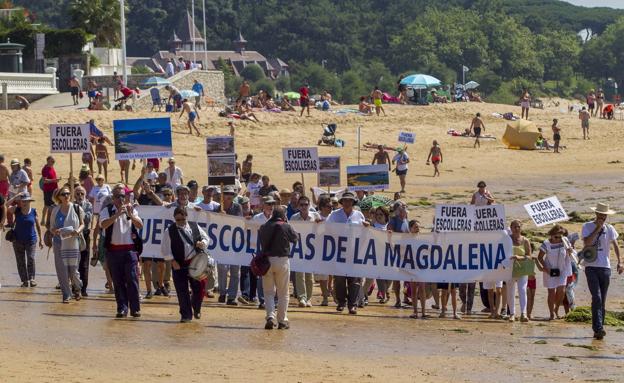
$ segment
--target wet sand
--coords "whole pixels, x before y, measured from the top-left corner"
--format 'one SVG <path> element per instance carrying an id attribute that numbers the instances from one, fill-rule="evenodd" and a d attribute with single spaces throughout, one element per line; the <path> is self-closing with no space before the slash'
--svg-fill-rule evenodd
<path id="1" fill-rule="evenodd" d="M 605 341 L 593 341 L 590 325 L 537 321 L 527 324 L 488 321 L 482 313 L 458 322 L 451 319 L 412 320 L 408 317 L 411 312 L 372 304 L 355 316 L 335 314 L 334 307 L 290 308 L 290 331 L 263 331 L 264 313 L 253 307 L 225 308 L 213 299 L 206 302 L 201 321 L 181 326 L 175 298 L 155 298 L 143 305 L 141 320 L 114 320 L 114 297 L 103 292 L 104 279 L 101 268 L 91 268 L 90 298 L 62 306 L 52 260 L 46 260 L 46 251 L 38 252 L 38 288 L 19 289 L 14 257 L 7 243 L 2 239 L 0 253 L 0 382 L 110 381 L 129 378 L 140 381 L 284 381 L 318 382 L 373 381 L 474 382 L 621 381 L 624 353 L 624 333 L 609 328 Z M 506 205 L 507 219 L 522 218 L 526 229 L 535 230 L 522 207 L 525 203 L 557 194 L 568 212 L 575 210 L 585 215 L 597 200 L 605 200 L 622 211 L 621 173 L 624 156 L 620 150 L 622 121 L 592 121 L 592 141 L 583 141 L 577 116 L 554 109 L 530 112 L 532 117 L 550 138 L 550 119 L 559 117 L 565 151 L 559 155 L 547 152 L 507 150 L 500 141 L 506 122 L 489 114 L 519 109 L 502 105 L 466 103 L 423 107 L 385 106 L 388 117 L 337 116 L 314 111 L 311 118 L 297 118 L 294 113 L 258 113 L 261 123 L 237 122 L 236 145 L 240 161 L 248 153 L 254 154 L 254 171 L 269 174 L 279 188 L 288 187 L 301 177 L 282 173 L 281 147 L 315 146 L 322 133 L 321 123 L 335 121 L 338 125 L 337 136 L 348 142 L 345 148 L 320 147 L 319 155 L 340 155 L 343 167 L 357 163 L 356 127 L 362 125 L 362 141 L 395 145 L 399 131 L 409 130 L 417 132 L 417 143 L 408 147 L 411 162 L 405 199 L 411 204 L 410 216 L 429 226 L 433 213 L 432 203 L 468 203 L 477 181 L 484 178 L 497 199 Z M 0 111 L 4 124 L 0 150 L 8 159 L 32 157 L 36 179 L 49 149 L 47 123 L 78 122 L 93 118 L 108 135 L 113 118 L 131 118 L 164 115 L 156 113 L 122 113 L 49 110 L 45 111 Z M 194 178 L 203 183 L 206 177 L 205 139 L 189 136 L 184 122 L 174 118 L 174 150 L 178 165 L 184 169 L 185 181 Z M 483 141 L 480 151 L 472 149 L 472 140 L 447 136 L 447 129 L 465 129 L 477 110 L 484 116 L 487 132 L 496 135 L 497 141 Z M 201 129 L 205 135 L 227 135 L 226 120 L 216 117 L 217 110 L 202 112 Z M 444 155 L 440 178 L 432 179 L 433 167 L 424 165 L 432 138 L 440 142 Z M 624 310 L 624 279 L 613 275 L 608 309 Z M 539 280 L 535 314 L 538 319 L 547 316 L 545 293 Z M 584 276 L 576 290 L 580 305 L 589 304 Z M 57 155 L 57 171 L 66 178 L 68 165 L 67 155 Z M 119 179 L 117 162 L 112 163 L 109 184 Z M 361 164 L 369 164 L 374 152 L 362 150 Z M 316 183 L 316 175 L 305 175 L 306 188 Z M 611 219 L 622 234 L 621 213 Z M 567 343 L 575 345 L 595 345 L 599 350 L 563 346 Z M 391 175 L 391 192 L 399 189 L 397 176 Z M 43 198 L 35 185 L 38 209 Z M 574 232 L 581 224 L 565 224 Z M 482 308 L 476 297 L 475 310 Z M 543 339 L 548 344 L 534 344 Z"/>

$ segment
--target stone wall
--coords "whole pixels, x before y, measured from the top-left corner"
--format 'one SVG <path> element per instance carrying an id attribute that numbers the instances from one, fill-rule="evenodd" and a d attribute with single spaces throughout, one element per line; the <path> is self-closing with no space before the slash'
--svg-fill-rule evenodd
<path id="1" fill-rule="evenodd" d="M 143 85 L 148 78 L 153 77 L 165 77 L 164 74 L 154 73 L 149 74 L 128 74 L 128 84 L 130 88 L 138 87 L 143 90 L 144 86 Z M 89 80 L 95 80 L 99 87 L 106 88 L 114 88 L 114 84 L 112 75 L 110 76 L 83 76 L 82 84 L 84 88 L 86 88 Z M 118 73 L 119 77 L 122 78 L 122 74 Z"/>
<path id="2" fill-rule="evenodd" d="M 223 72 L 215 70 L 204 71 L 202 70 L 194 69 L 181 72 L 169 78 L 172 84 L 180 90 L 184 90 L 191 89 L 193 84 L 194 80 L 198 80 L 204 87 L 204 92 L 206 96 L 211 98 L 219 103 L 225 103 L 224 86 L 224 77 Z M 132 104 L 135 110 L 148 110 L 152 108 L 152 103 L 149 91 L 141 92 L 141 97 Z M 159 87 L 161 98 L 166 100 L 169 96 L 169 92 L 163 87 Z"/>

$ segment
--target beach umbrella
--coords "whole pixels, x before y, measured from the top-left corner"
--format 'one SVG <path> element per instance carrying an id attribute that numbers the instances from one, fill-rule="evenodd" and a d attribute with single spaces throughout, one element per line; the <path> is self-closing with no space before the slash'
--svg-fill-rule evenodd
<path id="1" fill-rule="evenodd" d="M 192 90 L 181 90 L 180 93 L 181 97 L 185 99 L 190 99 L 190 98 L 199 96 L 200 95 L 196 92 Z"/>
<path id="2" fill-rule="evenodd" d="M 474 81 L 469 81 L 469 82 L 465 84 L 465 89 L 469 90 L 474 89 L 476 89 L 480 84 Z"/>
<path id="3" fill-rule="evenodd" d="M 164 78 L 155 76 L 147 79 L 144 84 L 145 87 L 163 86 L 170 85 L 170 81 Z"/>
<path id="4" fill-rule="evenodd" d="M 283 96 L 287 97 L 289 99 L 298 99 L 300 98 L 300 94 L 296 92 L 292 91 L 290 92 L 285 92 Z"/>
<path id="5" fill-rule="evenodd" d="M 441 86 L 441 81 L 433 76 L 422 74 L 414 74 L 406 77 L 401 80 L 400 84 L 411 86 L 414 88 L 428 88 L 434 86 Z"/>
<path id="6" fill-rule="evenodd" d="M 368 196 L 364 198 L 360 201 L 358 205 L 361 210 L 371 210 L 371 209 L 383 206 L 391 206 L 394 202 L 393 200 L 387 197 L 382 195 L 374 194 L 375 195 Z"/>

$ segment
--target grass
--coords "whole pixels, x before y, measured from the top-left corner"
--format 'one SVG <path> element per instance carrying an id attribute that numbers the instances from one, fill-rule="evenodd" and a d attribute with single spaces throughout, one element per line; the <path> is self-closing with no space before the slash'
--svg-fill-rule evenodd
<path id="1" fill-rule="evenodd" d="M 459 333 L 464 334 L 468 334 L 471 332 L 465 329 L 459 328 L 455 328 L 453 329 L 449 329 L 445 331 L 447 331 Z"/>
<path id="2" fill-rule="evenodd" d="M 589 306 L 581 306 L 568 313 L 565 319 L 568 322 L 591 323 L 591 316 L 592 318 L 591 309 Z M 607 311 L 605 318 L 605 324 L 609 326 L 624 327 L 624 312 Z"/>
<path id="3" fill-rule="evenodd" d="M 583 348 L 587 349 L 591 351 L 597 351 L 599 350 L 596 346 L 592 345 L 574 344 L 570 343 L 565 343 L 564 346 L 567 347 L 572 347 Z"/>
<path id="4" fill-rule="evenodd" d="M 545 340 L 539 340 L 537 341 L 536 341 L 532 344 L 536 344 L 543 345 L 549 343 Z"/>
<path id="5" fill-rule="evenodd" d="M 421 198 L 420 200 L 416 201 L 409 201 L 407 204 L 410 206 L 424 206 L 426 207 L 434 205 L 431 203 L 433 202 L 428 201 L 427 198 Z"/>
<path id="6" fill-rule="evenodd" d="M 568 222 L 577 223 L 583 223 L 587 222 L 592 219 L 590 215 L 582 215 L 575 211 L 573 211 L 568 214 L 569 218 L 570 218 Z"/>

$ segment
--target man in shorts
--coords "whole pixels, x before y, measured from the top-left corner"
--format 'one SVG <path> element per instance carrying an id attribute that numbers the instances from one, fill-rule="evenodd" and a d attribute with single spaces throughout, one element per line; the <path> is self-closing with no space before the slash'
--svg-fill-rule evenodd
<path id="1" fill-rule="evenodd" d="M 589 121 L 591 117 L 591 115 L 589 111 L 587 111 L 586 107 L 582 107 L 582 109 L 579 113 L 579 118 L 581 121 L 581 125 L 583 133 L 583 139 L 585 140 L 589 140 L 590 139 L 589 134 Z"/>
<path id="2" fill-rule="evenodd" d="M 408 168 L 409 158 L 404 148 L 397 148 L 397 153 L 392 160 L 392 164 L 396 164 L 396 169 L 395 167 L 396 174 L 399 178 L 401 187 L 400 193 L 405 193 L 405 186 L 406 182 L 405 180 Z"/>
<path id="3" fill-rule="evenodd" d="M 378 145 L 377 150 L 378 148 L 378 150 L 377 154 L 376 152 L 372 161 L 372 165 L 379 164 L 386 164 L 388 165 L 388 169 L 390 172 L 391 168 L 391 163 L 388 152 L 385 149 L 383 145 Z"/>
<path id="4" fill-rule="evenodd" d="M 184 99 L 182 105 L 182 111 L 179 118 L 181 118 L 184 113 L 188 113 L 188 120 L 187 124 L 189 128 L 189 134 L 192 135 L 194 128 L 197 136 L 201 135 L 195 123 L 195 120 L 199 121 L 199 115 L 195 105 L 191 104 L 188 99 Z"/>
<path id="5" fill-rule="evenodd" d="M 377 117 L 378 115 L 379 117 L 380 111 L 383 112 L 384 116 L 386 116 L 385 110 L 384 109 L 382 105 L 382 97 L 383 95 L 380 89 L 376 86 L 372 92 L 371 95 L 375 108 Z"/>
<path id="6" fill-rule="evenodd" d="M 302 86 L 299 90 L 300 98 L 300 104 L 301 108 L 300 117 L 302 116 L 305 109 L 307 109 L 307 114 L 308 118 L 310 116 L 309 99 L 309 87 L 307 84 Z"/>
<path id="7" fill-rule="evenodd" d="M 72 76 L 69 82 L 70 91 L 74 105 L 78 105 L 79 103 L 79 98 L 81 90 L 80 85 L 80 84 L 77 79 L 76 76 Z"/>
<path id="8" fill-rule="evenodd" d="M 471 122 L 470 131 L 474 131 L 475 140 L 474 147 L 475 148 L 478 146 L 480 149 L 480 143 L 479 139 L 481 135 L 482 130 L 485 131 L 485 127 L 483 121 L 482 121 L 480 113 L 476 113 L 476 115 Z"/>

